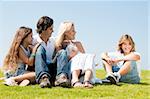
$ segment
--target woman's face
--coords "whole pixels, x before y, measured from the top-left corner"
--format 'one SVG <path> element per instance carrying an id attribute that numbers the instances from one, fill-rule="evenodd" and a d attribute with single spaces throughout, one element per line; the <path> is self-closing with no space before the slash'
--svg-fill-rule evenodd
<path id="1" fill-rule="evenodd" d="M 67 39 L 72 40 L 76 39 L 75 38 L 76 31 L 75 30 L 74 26 L 72 26 L 69 32 L 66 33 L 66 35 Z"/>
<path id="2" fill-rule="evenodd" d="M 125 54 L 129 54 L 131 51 L 133 47 L 132 46 L 132 45 L 129 40 L 125 40 L 122 44 L 122 46 L 121 46 L 124 53 Z"/>

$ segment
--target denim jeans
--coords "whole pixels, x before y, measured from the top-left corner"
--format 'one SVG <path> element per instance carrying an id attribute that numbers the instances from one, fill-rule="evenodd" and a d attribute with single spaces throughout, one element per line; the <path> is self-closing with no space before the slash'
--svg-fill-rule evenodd
<path id="1" fill-rule="evenodd" d="M 4 72 L 6 78 L 14 77 L 17 76 L 22 75 L 28 70 L 24 69 L 26 68 L 26 65 L 23 63 L 18 63 L 18 67 L 16 71 L 8 71 Z"/>
<path id="2" fill-rule="evenodd" d="M 40 45 L 37 50 L 35 58 L 35 66 L 36 80 L 37 83 L 40 83 L 40 80 L 42 76 L 46 74 L 47 75 L 49 80 L 51 81 L 55 79 L 56 70 L 57 66 L 56 68 L 55 64 L 51 63 L 47 63 L 46 60 L 46 51 L 43 46 Z"/>
<path id="3" fill-rule="evenodd" d="M 66 50 L 63 49 L 59 51 L 59 54 L 57 58 L 57 76 L 61 75 L 62 73 L 66 75 L 69 80 L 71 76 L 70 68 L 70 64 L 71 64 L 69 60 L 68 59 Z"/>
<path id="4" fill-rule="evenodd" d="M 135 84 L 140 83 L 140 80 L 139 73 L 138 73 L 136 61 L 131 61 L 130 67 L 131 69 L 126 75 L 122 75 L 120 79 L 121 82 L 130 83 Z M 113 66 L 112 68 L 113 72 L 118 72 L 120 68 L 117 66 Z"/>

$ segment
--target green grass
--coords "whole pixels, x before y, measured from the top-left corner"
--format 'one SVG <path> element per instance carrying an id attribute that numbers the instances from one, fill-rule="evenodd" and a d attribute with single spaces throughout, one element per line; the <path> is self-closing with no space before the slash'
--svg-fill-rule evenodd
<path id="1" fill-rule="evenodd" d="M 10 86 L 6 86 L 2 84 L 2 80 L 0 83 L 0 99 L 39 99 L 39 98 L 44 99 L 55 99 L 53 98 L 60 99 L 99 99 L 150 99 L 150 71 L 146 70 L 143 70 L 142 73 L 142 77 L 141 84 L 131 84 L 119 83 L 119 86 L 113 85 L 95 85 L 93 89 L 79 88 L 63 88 L 59 87 L 47 88 L 43 89 L 38 86 L 39 85 L 34 85 L 23 87 L 16 86 L 12 87 Z M 98 78 L 103 78 L 105 77 L 105 73 L 104 70 L 97 70 L 96 74 Z M 2 73 L 0 73 L 0 76 L 2 76 Z"/>

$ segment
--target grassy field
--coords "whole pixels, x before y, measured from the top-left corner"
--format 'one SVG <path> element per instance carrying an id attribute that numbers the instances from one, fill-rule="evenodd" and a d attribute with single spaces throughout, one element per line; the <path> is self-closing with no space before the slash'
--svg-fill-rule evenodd
<path id="1" fill-rule="evenodd" d="M 39 85 L 34 85 L 23 87 L 16 86 L 12 87 L 3 85 L 1 80 L 0 85 L 0 99 L 51 99 L 74 99 L 150 99 L 150 71 L 146 70 L 145 70 L 143 71 L 142 72 L 142 79 L 141 84 L 131 84 L 119 83 L 119 86 L 113 85 L 95 85 L 93 89 L 79 88 L 63 88 L 59 87 L 47 88 L 43 89 L 38 86 Z M 105 74 L 104 70 L 97 70 L 97 77 L 102 78 L 106 77 L 105 76 Z M 0 73 L 0 78 L 2 75 L 2 73 Z"/>

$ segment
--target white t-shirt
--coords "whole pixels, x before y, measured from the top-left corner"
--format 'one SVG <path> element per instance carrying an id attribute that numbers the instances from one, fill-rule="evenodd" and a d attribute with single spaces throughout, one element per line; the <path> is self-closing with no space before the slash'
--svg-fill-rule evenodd
<path id="1" fill-rule="evenodd" d="M 42 44 L 41 45 L 45 48 L 46 52 L 46 61 L 47 63 L 51 63 L 52 62 L 52 58 L 55 48 L 55 38 L 54 37 L 50 37 L 47 43 L 47 44 L 40 38 L 38 34 L 34 36 L 33 37 L 33 45 L 38 42 Z"/>

